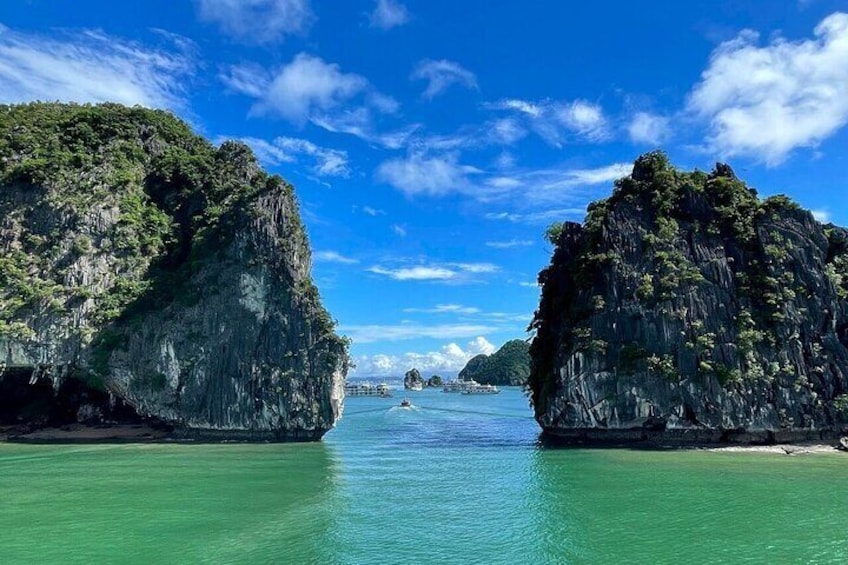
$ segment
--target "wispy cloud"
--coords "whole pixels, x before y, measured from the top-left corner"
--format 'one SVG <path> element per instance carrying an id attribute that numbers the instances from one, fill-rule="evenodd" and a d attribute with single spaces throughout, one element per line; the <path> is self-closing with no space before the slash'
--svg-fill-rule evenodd
<path id="1" fill-rule="evenodd" d="M 339 332 L 349 337 L 356 343 L 392 342 L 423 338 L 444 339 L 451 339 L 472 337 L 492 332 L 499 328 L 492 325 L 465 323 L 453 324 L 422 324 L 407 322 L 394 325 L 343 325 L 339 327 Z"/>
<path id="2" fill-rule="evenodd" d="M 440 304 L 430 308 L 405 308 L 402 312 L 411 313 L 418 313 L 457 314 L 476 314 L 480 312 L 480 309 L 475 307 L 468 307 L 456 304 Z"/>
<path id="3" fill-rule="evenodd" d="M 386 30 L 406 24 L 410 19 L 409 13 L 405 5 L 395 0 L 377 0 L 374 10 L 369 17 L 370 26 L 376 28 Z"/>
<path id="4" fill-rule="evenodd" d="M 337 64 L 327 63 L 320 58 L 301 52 L 292 61 L 275 72 L 269 74 L 254 66 L 235 66 L 221 76 L 224 81 L 230 88 L 258 99 L 252 110 L 254 114 L 279 116 L 297 123 L 302 123 L 314 116 L 337 108 L 369 88 L 369 81 L 356 73 L 343 73 Z"/>
<path id="5" fill-rule="evenodd" d="M 464 194 L 482 201 L 491 201 L 501 199 L 518 198 L 524 203 L 529 202 L 543 204 L 562 202 L 563 198 L 571 197 L 574 189 L 606 183 L 628 175 L 632 170 L 632 163 L 616 163 L 595 168 L 573 168 L 569 167 L 511 171 L 507 174 L 501 171 L 490 173 L 473 166 L 460 163 L 458 152 L 433 155 L 420 152 L 413 152 L 407 156 L 394 158 L 383 162 L 378 168 L 375 175 L 377 180 L 391 185 L 409 196 L 444 196 L 450 194 Z"/>
<path id="6" fill-rule="evenodd" d="M 761 160 L 769 165 L 780 164 L 797 147 L 814 147 L 844 126 L 848 121 L 848 14 L 836 12 L 825 18 L 815 27 L 813 39 L 793 42 L 779 37 L 773 39 L 765 46 L 758 46 L 759 34 L 749 30 L 722 44 L 713 52 L 708 67 L 691 93 L 688 102 L 688 109 L 709 124 L 710 132 L 707 138 L 707 150 L 724 156 L 747 155 Z"/>
<path id="7" fill-rule="evenodd" d="M 370 272 L 397 280 L 402 281 L 418 281 L 449 280 L 457 277 L 457 272 L 446 267 L 432 266 L 420 266 L 396 268 L 392 269 L 378 266 L 374 266 L 367 269 Z"/>
<path id="8" fill-rule="evenodd" d="M 394 233 L 400 237 L 406 237 L 407 233 L 406 227 L 398 224 L 392 224 L 391 228 Z"/>
<path id="9" fill-rule="evenodd" d="M 513 239 L 508 241 L 500 241 L 486 242 L 485 245 L 492 248 L 499 249 L 507 249 L 521 247 L 525 247 L 532 246 L 535 242 L 528 240 L 521 240 Z"/>
<path id="10" fill-rule="evenodd" d="M 345 256 L 338 252 L 330 250 L 324 251 L 317 251 L 312 254 L 313 260 L 317 262 L 335 263 L 351 265 L 359 263 L 359 260 Z"/>
<path id="11" fill-rule="evenodd" d="M 631 118 L 627 126 L 628 134 L 631 140 L 635 143 L 654 145 L 659 145 L 668 139 L 670 135 L 670 119 L 667 117 L 647 112 L 636 112 Z"/>
<path id="12" fill-rule="evenodd" d="M 410 352 L 400 355 L 377 354 L 370 356 L 361 356 L 355 359 L 356 367 L 353 373 L 366 376 L 377 376 L 400 375 L 413 367 L 427 374 L 434 372 L 453 374 L 461 370 L 472 357 L 481 354 L 493 354 L 497 348 L 484 337 L 478 336 L 470 342 L 464 348 L 453 342 L 443 346 L 438 350 L 424 353 Z"/>
<path id="13" fill-rule="evenodd" d="M 256 99 L 250 111 L 251 115 L 279 117 L 301 126 L 309 121 L 329 131 L 350 134 L 370 142 L 392 148 L 400 148 L 419 126 L 411 124 L 397 131 L 386 133 L 378 133 L 375 125 L 376 117 L 396 112 L 400 106 L 395 99 L 378 91 L 365 77 L 355 73 L 343 72 L 338 64 L 325 62 L 322 58 L 305 53 L 299 53 L 287 64 L 272 72 L 252 64 L 235 65 L 225 69 L 219 75 L 220 80 L 231 90 Z"/>
<path id="14" fill-rule="evenodd" d="M 581 219 L 585 214 L 585 208 L 560 208 L 540 211 L 523 213 L 513 212 L 493 212 L 485 214 L 485 218 L 491 220 L 503 220 L 515 223 L 541 224 L 570 219 Z"/>
<path id="15" fill-rule="evenodd" d="M 29 102 L 35 100 L 54 100 L 84 103 L 109 101 L 118 103 L 176 110 L 187 110 L 185 85 L 192 79 L 196 68 L 194 44 L 188 39 L 169 33 L 156 33 L 161 47 L 154 48 L 97 31 L 66 32 L 50 37 L 18 32 L 0 25 L 0 100 L 7 103 Z"/>
<path id="16" fill-rule="evenodd" d="M 455 192 L 467 192 L 471 185 L 466 175 L 477 172 L 477 168 L 461 165 L 458 161 L 458 154 L 454 153 L 434 156 L 416 152 L 404 158 L 394 158 L 384 161 L 378 168 L 376 172 L 376 179 L 391 185 L 409 195 L 426 195 L 437 196 Z"/>
<path id="17" fill-rule="evenodd" d="M 570 138 L 593 142 L 601 142 L 610 138 L 610 130 L 608 120 L 600 106 L 587 100 L 559 101 L 546 100 L 538 101 L 530 101 L 518 99 L 506 99 L 488 103 L 483 106 L 489 109 L 510 112 L 524 120 L 529 128 L 554 147 L 560 147 Z"/>
<path id="18" fill-rule="evenodd" d="M 252 44 L 273 43 L 281 41 L 288 35 L 305 35 L 315 19 L 308 0 L 197 0 L 200 18 L 218 25 L 222 32 L 242 42 Z"/>
<path id="19" fill-rule="evenodd" d="M 367 215 L 374 217 L 384 215 L 386 214 L 385 211 L 368 206 L 362 206 L 362 212 Z"/>
<path id="20" fill-rule="evenodd" d="M 370 267 L 366 271 L 400 281 L 424 281 L 447 282 L 458 284 L 477 282 L 474 275 L 491 274 L 499 271 L 499 266 L 489 263 L 435 263 L 433 264 L 421 264 L 409 266 L 405 265 L 394 267 L 389 267 L 377 265 Z"/>
<path id="21" fill-rule="evenodd" d="M 476 75 L 455 62 L 444 60 L 433 60 L 427 59 L 420 62 L 413 71 L 410 78 L 414 80 L 425 80 L 429 83 L 421 96 L 430 100 L 446 91 L 451 85 L 456 84 L 471 89 L 477 89 Z"/>
<path id="22" fill-rule="evenodd" d="M 243 137 L 238 139 L 251 147 L 259 160 L 267 166 L 278 166 L 283 163 L 297 163 L 301 158 L 305 157 L 312 162 L 308 169 L 317 176 L 332 176 L 345 177 L 349 176 L 350 172 L 348 155 L 345 151 L 320 147 L 307 140 L 287 137 L 278 137 L 271 141 L 250 137 Z M 219 143 L 226 138 L 221 137 L 217 139 Z"/>
<path id="23" fill-rule="evenodd" d="M 816 220 L 822 223 L 826 223 L 830 222 L 831 218 L 830 212 L 825 209 L 817 209 L 811 211 Z"/>

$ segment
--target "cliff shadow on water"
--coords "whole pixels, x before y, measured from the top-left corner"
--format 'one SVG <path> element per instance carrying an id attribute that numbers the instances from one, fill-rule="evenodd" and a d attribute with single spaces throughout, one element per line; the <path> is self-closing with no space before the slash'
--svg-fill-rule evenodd
<path id="1" fill-rule="evenodd" d="M 537 420 L 546 434 L 566 443 L 589 444 L 609 443 L 690 445 L 706 443 L 770 443 L 829 440 L 846 433 L 848 413 L 848 231 L 819 221 L 781 194 L 763 200 L 721 163 L 709 174 L 699 171 L 688 173 L 675 170 L 662 153 L 651 153 L 637 159 L 631 175 L 617 181 L 611 198 L 590 204 L 584 224 L 566 223 L 554 235 L 556 246 L 550 265 L 539 274 L 543 294 L 532 327 L 537 332 L 531 347 L 530 390 Z"/>

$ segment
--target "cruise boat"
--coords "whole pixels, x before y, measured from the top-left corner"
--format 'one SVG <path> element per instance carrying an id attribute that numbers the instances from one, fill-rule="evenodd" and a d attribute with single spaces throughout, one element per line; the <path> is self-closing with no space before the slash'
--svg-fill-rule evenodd
<path id="1" fill-rule="evenodd" d="M 470 386 L 462 391 L 462 394 L 497 394 L 501 391 L 495 386 L 490 384 L 483 384 L 475 383 L 474 385 Z"/>
<path id="2" fill-rule="evenodd" d="M 375 385 L 369 382 L 349 382 L 345 384 L 345 396 L 367 396 L 390 397 L 392 396 L 392 392 L 386 383 L 382 383 Z"/>
<path id="3" fill-rule="evenodd" d="M 495 386 L 487 384 L 481 384 L 472 379 L 466 380 L 458 379 L 445 382 L 443 388 L 443 392 L 450 393 L 475 394 L 496 394 L 500 392 Z"/>

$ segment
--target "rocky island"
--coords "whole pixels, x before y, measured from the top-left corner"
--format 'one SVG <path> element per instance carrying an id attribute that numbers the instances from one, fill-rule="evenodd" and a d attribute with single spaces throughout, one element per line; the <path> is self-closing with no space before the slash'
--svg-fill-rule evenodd
<path id="1" fill-rule="evenodd" d="M 762 199 L 721 163 L 711 173 L 678 171 L 658 152 L 639 157 L 630 176 L 617 181 L 611 198 L 590 204 L 584 224 L 566 223 L 554 235 L 556 246 L 550 265 L 538 275 L 543 294 L 532 326 L 537 332 L 531 346 L 530 390 L 536 418 L 546 435 L 572 442 L 631 442 L 657 444 L 760 443 L 831 439 L 844 434 L 848 423 L 848 230 L 823 224 L 783 195 Z"/>
<path id="2" fill-rule="evenodd" d="M 466 365 L 459 373 L 459 379 L 468 380 L 474 380 L 482 384 L 488 384 L 500 386 L 524 386 L 527 382 L 530 370 L 529 346 L 524 340 L 515 339 L 506 342 L 501 348 L 491 355 L 480 354 L 470 359 Z"/>
<path id="3" fill-rule="evenodd" d="M 346 340 L 338 336 L 312 281 L 310 250 L 292 187 L 279 177 L 263 172 L 248 146 L 228 141 L 217 147 L 193 133 L 185 123 L 165 112 L 108 104 L 93 106 L 36 103 L 0 107 L 0 425 L 13 425 L 12 437 L 48 425 L 152 421 L 176 437 L 276 441 L 319 439 L 340 418 L 348 359 Z"/>

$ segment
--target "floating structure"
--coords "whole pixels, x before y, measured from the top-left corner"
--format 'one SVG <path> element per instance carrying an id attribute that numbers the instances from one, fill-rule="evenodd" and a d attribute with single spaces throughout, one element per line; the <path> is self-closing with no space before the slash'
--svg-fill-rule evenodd
<path id="1" fill-rule="evenodd" d="M 390 397 L 392 396 L 392 391 L 386 383 L 382 383 L 375 385 L 369 382 L 349 382 L 345 384 L 345 396 L 367 396 Z"/>
<path id="2" fill-rule="evenodd" d="M 489 384 L 481 384 L 472 379 L 468 380 L 458 379 L 445 382 L 443 388 L 443 392 L 450 393 L 475 394 L 496 394 L 500 392 L 497 387 Z"/>

